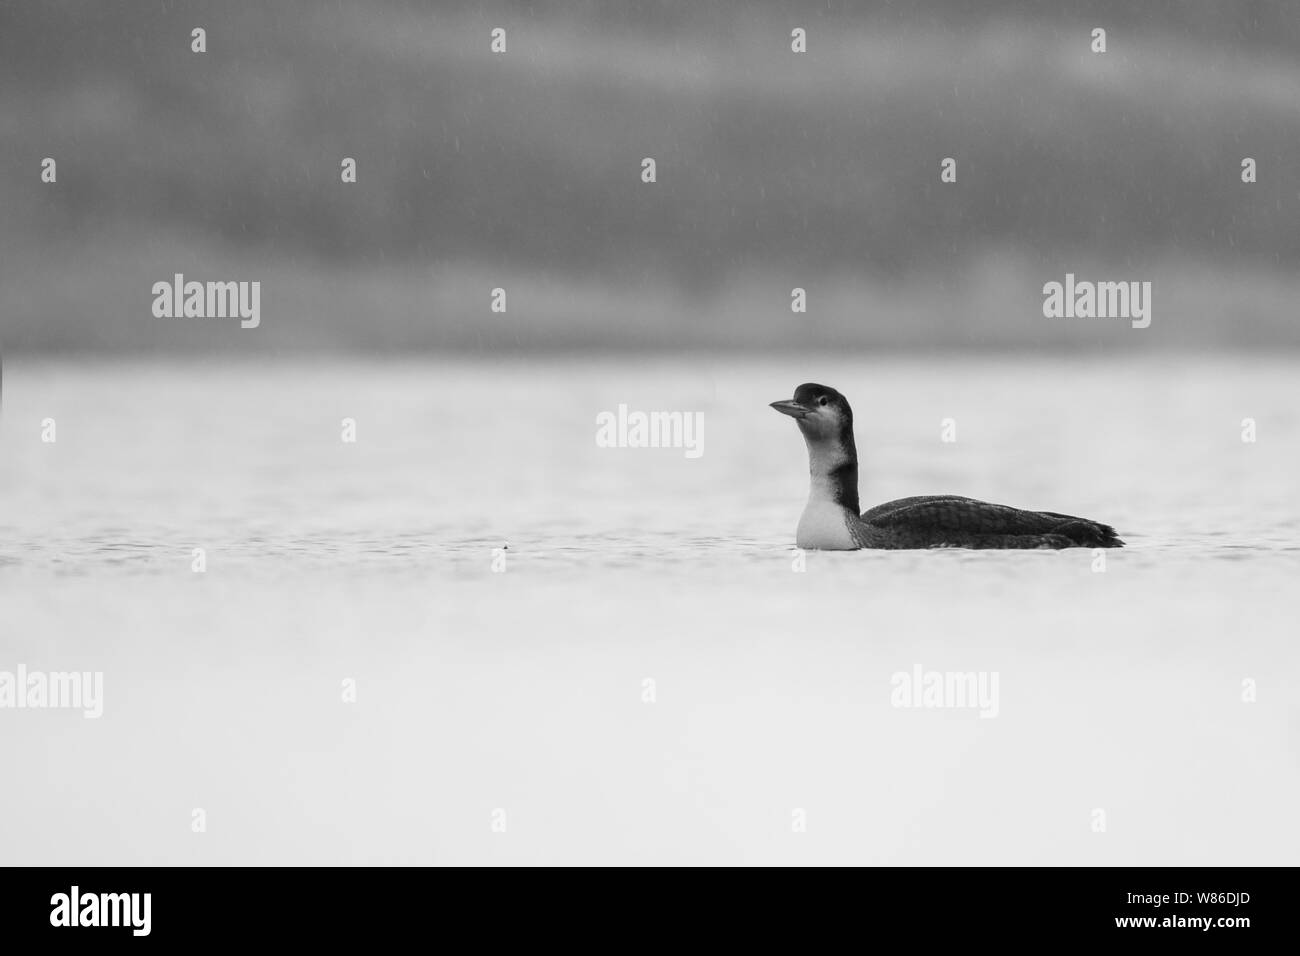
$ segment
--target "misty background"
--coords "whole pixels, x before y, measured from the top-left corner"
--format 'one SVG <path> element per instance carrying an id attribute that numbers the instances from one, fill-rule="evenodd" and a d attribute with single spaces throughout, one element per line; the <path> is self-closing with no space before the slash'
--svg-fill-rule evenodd
<path id="1" fill-rule="evenodd" d="M 250 353 L 625 349 L 1047 348 L 1058 352 L 1299 346 L 1300 19 L 1288 2 L 993 2 L 781 3 L 286 3 L 0 3 L 0 342 L 9 352 Z M 230 320 L 153 318 L 151 285 L 180 271 L 188 279 L 262 281 L 262 327 L 249 333 Z M 1082 279 L 1153 281 L 1153 325 L 1139 333 L 1119 319 L 1044 319 L 1042 286 L 1070 272 Z M 791 288 L 807 289 L 808 314 L 790 313 Z M 490 289 L 507 289 L 508 313 L 489 312 Z M 808 53 L 792 54 L 790 30 L 807 29 Z M 492 28 L 507 30 L 508 53 L 489 51 Z M 191 53 L 191 29 L 206 28 L 208 53 Z M 1108 53 L 1090 52 L 1092 28 L 1106 28 Z M 1258 183 L 1241 183 L 1241 159 L 1258 161 Z M 358 182 L 340 182 L 342 158 L 357 159 Z M 41 182 L 41 160 L 57 159 L 58 184 Z M 944 157 L 957 159 L 957 183 L 939 182 Z M 641 183 L 642 158 L 656 158 L 658 182 Z"/>

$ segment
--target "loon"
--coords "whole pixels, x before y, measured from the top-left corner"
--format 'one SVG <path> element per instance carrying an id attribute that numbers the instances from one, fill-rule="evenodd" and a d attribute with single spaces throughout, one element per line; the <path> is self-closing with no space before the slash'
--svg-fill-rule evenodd
<path id="1" fill-rule="evenodd" d="M 953 495 L 912 496 L 879 505 L 859 515 L 858 466 L 851 408 L 843 395 L 831 387 L 810 383 L 798 386 L 793 399 L 771 403 L 772 408 L 795 419 L 808 447 L 811 483 L 809 499 L 796 530 L 796 546 L 802 549 L 825 550 L 952 548 L 1009 549 L 1117 548 L 1124 545 L 1110 526 L 1087 519 L 1051 512 L 1030 511 Z"/>

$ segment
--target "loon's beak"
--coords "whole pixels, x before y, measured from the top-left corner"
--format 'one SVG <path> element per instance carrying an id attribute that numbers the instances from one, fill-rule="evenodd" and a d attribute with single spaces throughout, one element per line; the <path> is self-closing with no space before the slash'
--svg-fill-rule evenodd
<path id="1" fill-rule="evenodd" d="M 769 406 L 783 414 L 799 419 L 806 417 L 813 410 L 797 402 L 790 400 L 771 402 Z"/>

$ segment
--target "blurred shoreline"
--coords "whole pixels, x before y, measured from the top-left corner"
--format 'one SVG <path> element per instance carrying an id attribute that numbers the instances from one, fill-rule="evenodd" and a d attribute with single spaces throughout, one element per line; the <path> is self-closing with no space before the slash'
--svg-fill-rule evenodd
<path id="1" fill-rule="evenodd" d="M 7 354 L 240 355 L 454 353 L 730 353 L 827 351 L 1093 353 L 1128 354 L 1300 350 L 1300 278 L 1258 269 L 1197 268 L 1184 261 L 1166 261 L 1141 270 L 1073 260 L 1052 265 L 1007 251 L 967 261 L 942 278 L 924 271 L 889 279 L 845 272 L 801 278 L 795 271 L 735 274 L 708 292 L 691 290 L 652 277 L 625 285 L 540 271 L 491 272 L 474 263 L 425 269 L 291 266 L 233 251 L 171 256 L 162 248 L 143 253 L 105 241 L 74 278 L 34 262 L 23 268 L 24 281 L 0 287 L 0 348 Z M 1152 326 L 1134 329 L 1126 318 L 1050 318 L 1043 315 L 1043 283 L 1062 280 L 1068 272 L 1087 279 L 1153 282 Z M 255 280 L 261 283 L 261 326 L 242 330 L 239 318 L 154 317 L 152 283 L 171 280 L 175 272 L 195 281 Z M 791 290 L 804 289 L 807 312 L 791 312 Z M 495 287 L 506 291 L 506 312 L 493 312 L 490 306 Z"/>

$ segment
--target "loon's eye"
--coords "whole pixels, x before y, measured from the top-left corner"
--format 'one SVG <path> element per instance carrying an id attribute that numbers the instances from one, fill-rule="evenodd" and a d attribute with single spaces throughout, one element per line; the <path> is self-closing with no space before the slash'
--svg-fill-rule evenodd
<path id="1" fill-rule="evenodd" d="M 822 396 L 819 400 L 819 405 L 826 406 L 828 402 L 827 396 Z"/>

